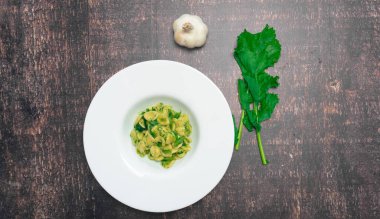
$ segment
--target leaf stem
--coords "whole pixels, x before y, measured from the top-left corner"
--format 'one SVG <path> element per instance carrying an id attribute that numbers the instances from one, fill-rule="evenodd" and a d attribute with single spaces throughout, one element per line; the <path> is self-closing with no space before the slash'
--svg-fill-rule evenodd
<path id="1" fill-rule="evenodd" d="M 268 163 L 268 161 L 266 159 L 262 144 L 261 138 L 260 131 L 256 131 L 256 133 L 258 145 L 259 150 L 261 159 L 263 165 L 267 165 Z"/>
<path id="2" fill-rule="evenodd" d="M 243 121 L 245 114 L 245 110 L 242 110 L 241 116 L 239 124 L 238 135 L 238 140 L 236 144 L 235 145 L 235 150 L 239 150 L 240 146 L 241 139 L 242 133 Z"/>
<path id="3" fill-rule="evenodd" d="M 261 136 L 260 131 L 259 132 L 256 128 L 256 134 L 258 146 L 261 159 L 263 165 L 267 165 L 268 164 L 268 160 L 267 162 L 266 158 L 262 144 Z M 254 104 L 254 109 L 256 116 L 258 112 L 258 109 L 257 104 Z"/>

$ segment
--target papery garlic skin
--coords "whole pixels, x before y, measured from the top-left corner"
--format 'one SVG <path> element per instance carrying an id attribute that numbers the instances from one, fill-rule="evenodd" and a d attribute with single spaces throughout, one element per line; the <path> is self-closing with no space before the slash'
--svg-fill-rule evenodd
<path id="1" fill-rule="evenodd" d="M 190 48 L 200 47 L 204 45 L 207 39 L 208 29 L 206 25 L 199 16 L 187 14 L 184 14 L 174 21 L 173 25 L 174 35 L 175 42 L 180 45 L 185 47 Z"/>

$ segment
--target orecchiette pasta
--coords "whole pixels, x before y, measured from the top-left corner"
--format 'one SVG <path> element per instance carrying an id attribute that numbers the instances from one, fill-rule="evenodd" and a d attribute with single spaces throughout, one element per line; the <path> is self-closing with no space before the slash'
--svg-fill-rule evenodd
<path id="1" fill-rule="evenodd" d="M 161 165 L 165 168 L 169 168 L 174 164 L 176 160 L 183 158 L 191 148 L 190 144 L 192 141 L 190 137 L 192 129 L 188 116 L 180 112 L 174 111 L 170 105 L 166 105 L 162 103 L 159 103 L 154 106 L 148 108 L 138 115 L 134 123 L 134 127 L 130 134 L 133 144 L 136 148 L 136 152 L 143 158 L 146 154 L 150 160 L 161 161 Z"/>

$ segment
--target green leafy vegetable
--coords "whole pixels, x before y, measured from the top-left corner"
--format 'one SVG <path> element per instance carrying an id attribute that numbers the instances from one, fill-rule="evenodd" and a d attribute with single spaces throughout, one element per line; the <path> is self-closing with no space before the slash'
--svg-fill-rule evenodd
<path id="1" fill-rule="evenodd" d="M 181 112 L 178 112 L 173 114 L 173 118 L 174 118 L 178 119 L 181 115 Z"/>
<path id="2" fill-rule="evenodd" d="M 273 67 L 275 63 L 279 60 L 281 52 L 281 47 L 280 43 L 276 38 L 276 34 L 274 29 L 267 24 L 264 29 L 259 33 L 253 34 L 245 30 L 237 37 L 237 46 L 234 52 L 234 57 L 238 64 L 242 72 L 243 79 L 238 79 L 238 91 L 242 112 L 239 128 L 235 143 L 235 150 L 239 149 L 240 143 L 242 124 L 246 127 L 249 132 L 256 130 L 257 141 L 263 166 L 269 162 L 266 159 L 261 140 L 261 123 L 271 117 L 275 107 L 279 101 L 278 95 L 273 93 L 269 93 L 270 89 L 279 87 L 278 76 L 269 75 L 266 71 L 269 67 Z"/>
<path id="3" fill-rule="evenodd" d="M 147 129 L 139 124 L 136 124 L 134 127 L 137 131 L 142 132 L 143 131 Z"/>
<path id="4" fill-rule="evenodd" d="M 175 146 L 177 146 L 183 143 L 184 139 L 183 137 L 180 137 L 176 139 L 174 145 Z"/>
<path id="5" fill-rule="evenodd" d="M 157 120 L 152 120 L 154 121 L 150 121 L 149 124 L 151 126 L 157 126 L 155 125 L 159 124 Z"/>

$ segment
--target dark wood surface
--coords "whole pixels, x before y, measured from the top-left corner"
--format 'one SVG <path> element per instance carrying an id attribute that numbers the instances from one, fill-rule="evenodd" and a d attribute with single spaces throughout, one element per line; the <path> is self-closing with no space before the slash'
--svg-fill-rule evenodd
<path id="1" fill-rule="evenodd" d="M 380 218 L 380 3 L 375 0 L 331 0 L 201 1 L 115 1 L 93 0 L 84 1 L 36 0 L 0 0 L 0 218 L 262 218 Z M 101 85 L 118 70 L 141 61 L 155 59 L 167 59 L 182 62 L 197 68 L 209 77 L 224 93 L 234 114 L 238 115 L 240 109 L 237 98 L 236 81 L 240 76 L 240 71 L 232 56 L 236 37 L 244 28 L 257 32 L 267 23 L 275 27 L 283 47 L 282 58 L 271 72 L 280 75 L 279 102 L 272 119 L 263 124 L 262 139 L 270 165 L 261 166 L 254 134 L 244 133 L 240 152 L 234 152 L 231 163 L 224 177 L 215 189 L 199 202 L 179 211 L 162 214 L 145 213 L 124 205 L 107 194 L 97 182 L 90 171 L 85 158 L 82 140 L 83 123 L 89 103 Z M 189 50 L 176 46 L 172 36 L 172 22 L 183 13 L 192 13 L 201 16 L 209 28 L 208 43 L 201 49 Z"/>

